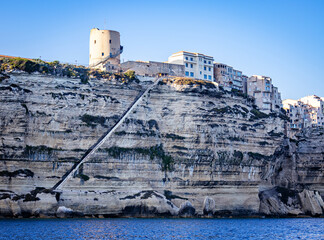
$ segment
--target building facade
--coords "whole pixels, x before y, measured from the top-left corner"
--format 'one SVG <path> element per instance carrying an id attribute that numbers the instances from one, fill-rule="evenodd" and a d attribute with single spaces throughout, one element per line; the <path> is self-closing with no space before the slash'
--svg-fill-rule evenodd
<path id="1" fill-rule="evenodd" d="M 120 55 L 124 49 L 120 44 L 120 33 L 116 31 L 108 30 L 101 30 L 97 28 L 93 28 L 90 32 L 89 56 L 89 67 L 98 68 L 104 70 L 111 69 L 114 65 L 117 66 L 120 64 Z"/>
<path id="2" fill-rule="evenodd" d="M 221 63 L 214 63 L 214 78 L 216 82 L 223 86 L 225 90 L 231 91 L 233 89 L 244 92 L 244 81 L 245 79 L 247 83 L 247 76 L 243 75 L 242 71 L 234 69 L 234 68 L 228 65 Z"/>
<path id="3" fill-rule="evenodd" d="M 184 65 L 185 67 L 185 76 L 203 80 L 207 80 L 212 81 L 214 80 L 213 59 L 213 57 L 198 53 L 187 52 L 185 51 L 181 51 L 171 55 L 168 59 L 168 63 Z"/>
<path id="4" fill-rule="evenodd" d="M 298 100 L 309 106 L 309 116 L 311 120 L 311 125 L 314 126 L 319 126 L 324 127 L 324 99 L 323 97 L 319 97 L 315 95 L 310 95 L 312 96 L 307 96 L 300 99 Z"/>
<path id="5" fill-rule="evenodd" d="M 281 101 L 281 96 L 277 88 L 272 85 L 272 79 L 269 77 L 256 75 L 252 75 L 254 76 L 249 77 L 247 83 L 247 93 L 249 96 L 253 96 L 255 99 L 255 103 L 259 108 L 262 112 L 269 113 L 273 111 L 279 112 L 282 106 Z"/>
<path id="6" fill-rule="evenodd" d="M 310 113 L 310 106 L 298 100 L 287 99 L 282 101 L 283 105 L 283 109 L 286 111 L 286 115 L 290 118 L 290 121 L 288 127 L 291 130 L 299 130 L 304 128 L 309 127 L 312 125 L 312 120 L 311 122 L 309 111 Z"/>
<path id="7" fill-rule="evenodd" d="M 178 64 L 173 64 L 161 62 L 145 61 L 126 61 L 128 62 L 121 63 L 120 66 L 121 70 L 124 71 L 130 70 L 135 71 L 136 75 L 145 76 L 145 77 L 166 76 L 174 76 L 183 77 L 185 74 L 185 69 L 184 65 Z"/>

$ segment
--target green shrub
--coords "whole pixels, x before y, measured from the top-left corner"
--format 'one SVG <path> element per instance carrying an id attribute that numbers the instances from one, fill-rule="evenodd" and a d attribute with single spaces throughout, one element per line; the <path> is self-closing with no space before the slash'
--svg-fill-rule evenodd
<path id="1" fill-rule="evenodd" d="M 129 70 L 127 71 L 123 74 L 127 77 L 128 77 L 129 80 L 135 80 L 136 78 L 135 71 Z"/>
<path id="2" fill-rule="evenodd" d="M 103 125 L 104 125 L 106 120 L 105 117 L 99 116 L 94 116 L 86 114 L 82 115 L 80 119 L 82 119 L 80 120 L 84 122 L 89 126 L 94 126 L 98 124 Z"/>
<path id="3" fill-rule="evenodd" d="M 251 119 L 256 120 L 264 118 L 268 118 L 269 116 L 269 115 L 258 110 L 254 108 L 250 111 L 254 116 L 251 117 Z"/>

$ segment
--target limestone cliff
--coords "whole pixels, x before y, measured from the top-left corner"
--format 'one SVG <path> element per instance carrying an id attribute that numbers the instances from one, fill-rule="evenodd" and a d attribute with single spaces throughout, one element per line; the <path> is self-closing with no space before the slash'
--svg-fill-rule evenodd
<path id="1" fill-rule="evenodd" d="M 202 81 L 165 79 L 151 90 L 117 130 L 95 153 L 89 160 L 81 165 L 76 174 L 64 184 L 60 191 L 51 191 L 52 187 L 60 180 L 100 137 L 112 127 L 141 92 L 152 83 L 121 82 L 116 80 L 92 79 L 86 84 L 80 84 L 80 80 L 49 75 L 15 72 L 2 79 L 0 87 L 0 127 L 1 131 L 0 154 L 0 215 L 5 216 L 56 216 L 84 215 L 123 216 L 190 216 L 269 215 L 306 214 L 319 215 L 321 208 L 321 197 L 317 192 L 323 193 L 323 136 L 321 130 L 301 134 L 299 141 L 291 142 L 284 137 L 284 117 L 274 114 L 266 115 L 254 108 L 253 100 L 236 93 L 221 91 L 213 84 Z M 305 206 L 313 199 L 317 200 L 316 211 L 307 211 Z M 283 198 L 280 192 L 288 192 L 291 200 Z M 287 211 L 279 210 L 287 207 L 288 200 L 291 206 Z"/>

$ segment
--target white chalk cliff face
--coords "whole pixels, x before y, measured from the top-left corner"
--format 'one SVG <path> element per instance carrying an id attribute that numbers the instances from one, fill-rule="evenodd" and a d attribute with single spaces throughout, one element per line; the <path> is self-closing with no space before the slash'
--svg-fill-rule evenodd
<path id="1" fill-rule="evenodd" d="M 136 98 L 150 83 L 123 82 L 92 79 L 89 84 L 80 84 L 80 80 L 38 74 L 12 73 L 0 83 L 0 127 L 1 131 L 0 152 L 0 215 L 5 216 L 99 216 L 188 216 L 277 215 L 295 215 L 302 214 L 319 215 L 323 213 L 323 169 L 324 142 L 323 129 L 301 133 L 297 141 L 292 142 L 284 138 L 284 119 L 278 115 L 265 115 L 254 109 L 252 101 L 237 94 L 220 91 L 215 85 L 198 82 L 184 83 L 171 80 L 162 81 L 149 92 L 114 133 L 78 170 L 76 174 L 65 182 L 60 191 L 54 192 L 50 189 L 58 182 L 101 136 L 113 126 Z"/>

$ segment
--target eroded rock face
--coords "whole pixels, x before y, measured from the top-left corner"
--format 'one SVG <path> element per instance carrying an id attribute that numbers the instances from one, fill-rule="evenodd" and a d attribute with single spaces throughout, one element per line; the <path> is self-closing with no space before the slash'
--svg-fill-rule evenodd
<path id="1" fill-rule="evenodd" d="M 63 206 L 86 216 L 206 216 L 257 215 L 261 213 L 270 215 L 277 211 L 282 215 L 294 210 L 281 211 L 282 207 L 266 206 L 259 194 L 277 186 L 294 189 L 295 184 L 307 182 L 310 189 L 321 191 L 324 185 L 321 177 L 315 177 L 311 168 L 304 168 L 307 164 L 314 167 L 314 157 L 318 162 L 316 166 L 323 167 L 323 151 L 308 155 L 309 148 L 305 144 L 311 144 L 315 141 L 322 141 L 322 136 L 314 136 L 300 141 L 298 147 L 286 140 L 285 147 L 281 148 L 284 138 L 284 120 L 275 115 L 264 116 L 254 109 L 250 100 L 236 94 L 219 91 L 216 85 L 201 85 L 178 86 L 173 82 L 163 81 L 149 93 L 114 134 L 90 159 L 81 166 L 73 178 L 68 180 L 60 192 L 49 195 L 50 199 L 42 199 L 39 195 L 44 193 L 31 194 L 35 186 L 50 189 L 99 138 L 112 127 L 146 85 L 133 83 L 125 84 L 102 80 L 92 80 L 88 85 L 79 84 L 80 80 L 41 75 L 17 73 L 1 81 L 0 96 L 1 139 L 0 146 L 0 213 L 8 212 L 14 216 L 19 215 L 19 209 L 29 209 L 33 212 L 55 216 L 59 207 Z M 8 197 L 9 191 L 11 195 L 34 196 L 34 206 L 24 201 L 25 197 L 18 201 Z M 36 203 L 43 203 L 47 208 L 37 210 Z M 263 199 L 268 199 L 273 195 L 267 194 Z M 277 196 L 273 201 L 283 201 Z M 318 148 L 324 145 L 318 142 Z"/>
<path id="2" fill-rule="evenodd" d="M 204 201 L 204 206 L 203 211 L 204 215 L 212 215 L 214 214 L 216 205 L 214 199 L 210 198 L 211 197 L 206 197 Z"/>
<path id="3" fill-rule="evenodd" d="M 267 215 L 300 215 L 305 214 L 307 215 L 318 216 L 323 214 L 323 205 L 322 205 L 324 193 L 324 177 L 323 173 L 324 165 L 324 129 L 320 128 L 306 129 L 296 135 L 297 140 L 290 140 L 286 139 L 278 153 L 275 161 L 267 163 L 265 173 L 261 175 L 264 180 L 263 184 L 261 184 L 262 188 L 268 189 L 260 192 L 260 212 Z M 267 186 L 267 182 L 271 186 L 278 186 L 274 188 Z"/>

